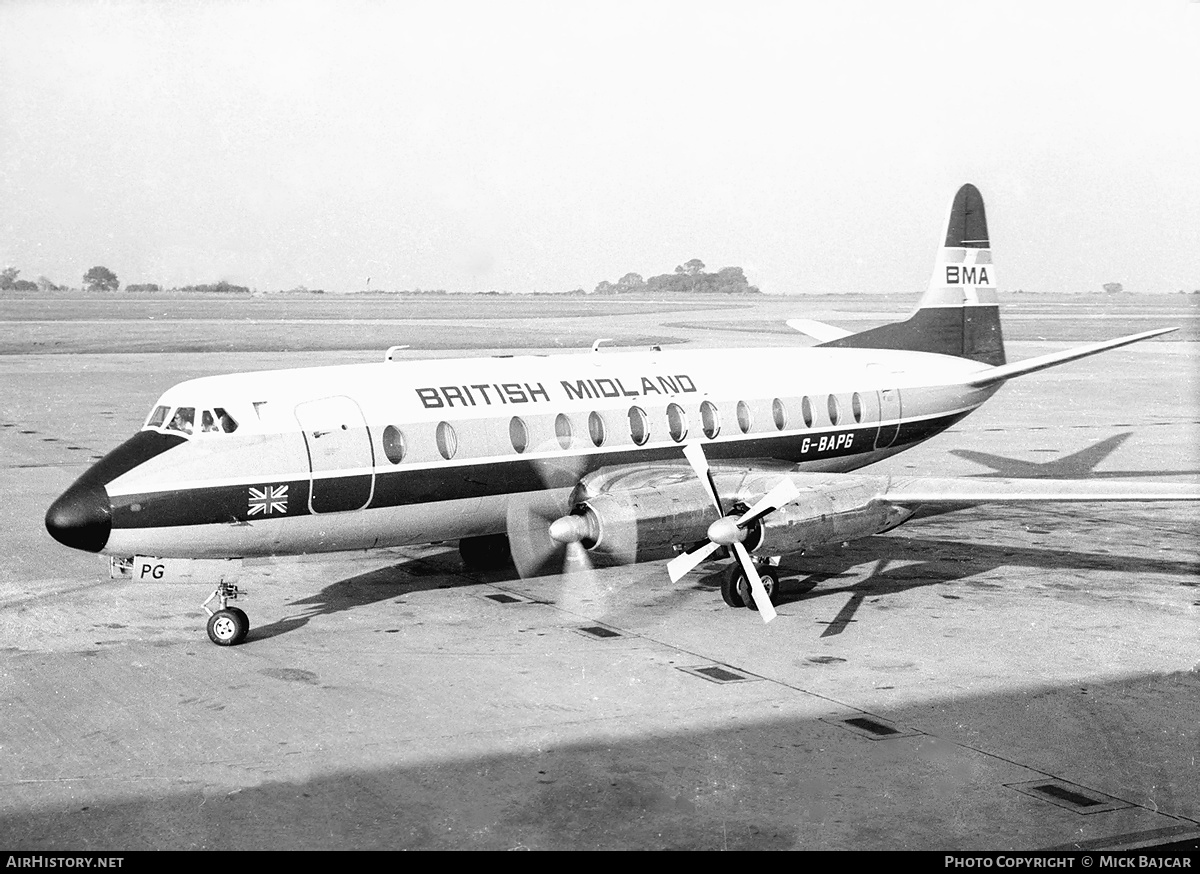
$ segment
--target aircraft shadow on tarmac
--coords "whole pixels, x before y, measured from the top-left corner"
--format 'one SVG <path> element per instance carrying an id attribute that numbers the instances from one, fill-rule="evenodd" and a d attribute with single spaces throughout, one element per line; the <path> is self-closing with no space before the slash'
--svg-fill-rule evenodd
<path id="1" fill-rule="evenodd" d="M 1136 827 L 1149 839 L 1196 816 L 1196 791 L 1189 777 L 1196 735 L 1186 720 L 1200 688 L 1200 674 L 1186 672 L 1088 680 L 1084 697 L 1079 681 L 949 697 L 932 704 L 885 711 L 888 717 L 922 733 L 877 741 L 811 716 L 738 719 L 715 726 L 677 724 L 673 729 L 594 739 L 563 729 L 566 741 L 467 754 L 456 751 L 395 761 L 408 746 L 424 752 L 438 748 L 384 728 L 362 749 L 369 766 L 328 766 L 322 752 L 307 777 L 267 760 L 259 784 L 215 793 L 193 774 L 159 790 L 162 780 L 133 781 L 134 790 L 87 802 L 15 806 L 0 814 L 0 834 L 15 847 L 43 850 L 262 849 L 681 849 L 702 850 L 799 849 L 1033 849 L 1110 836 L 1121 826 L 1099 814 L 1085 816 L 1012 789 L 1014 767 L 1019 780 L 1041 778 L 1048 767 L 1075 788 L 1140 807 Z M 356 732 L 331 732 L 325 742 L 344 762 L 355 752 Z M 236 733 L 219 741 L 227 749 L 240 750 Z M 1096 743 L 1079 743 L 1080 736 L 1102 738 L 1103 750 L 1098 757 Z M 810 665 L 812 671 L 838 671 L 838 663 Z M 1155 730 L 1131 730 L 1144 722 Z"/>
<path id="2" fill-rule="evenodd" d="M 313 595 L 289 602 L 289 606 L 308 608 L 302 615 L 286 617 L 271 623 L 251 629 L 246 641 L 271 638 L 303 627 L 313 618 L 371 605 L 416 592 L 476 585 L 485 580 L 464 576 L 451 567 L 422 558 L 407 558 L 401 562 L 331 583 Z M 515 570 L 505 574 L 505 578 L 515 578 Z"/>
<path id="3" fill-rule="evenodd" d="M 835 554 L 784 560 L 779 605 L 846 595 L 851 595 L 821 636 L 843 634 L 867 598 L 886 597 L 922 587 L 954 582 L 1007 565 L 1054 570 L 1129 572 L 1132 559 L 1116 555 L 1037 547 L 991 546 L 967 542 L 904 537 L 871 537 Z M 285 618 L 251 630 L 248 640 L 267 639 L 305 626 L 312 618 L 377 603 L 413 592 L 512 581 L 518 578 L 513 567 L 488 572 L 464 571 L 454 559 L 415 558 L 332 583 L 313 596 L 290 602 L 291 606 L 309 608 L 304 614 Z M 950 454 L 992 469 L 979 478 L 1001 477 L 1068 479 L 1157 477 L 1200 474 L 1198 470 L 1097 472 L 1095 468 L 1121 446 L 1134 432 L 1126 430 L 1072 454 L 1047 462 L 1033 462 L 963 449 L 950 449 Z M 1139 573 L 1194 574 L 1197 568 L 1187 561 L 1137 560 Z M 877 563 L 868 577 L 849 585 L 817 586 L 851 576 L 850 569 L 874 559 Z M 963 507 L 928 505 L 919 509 L 912 522 L 961 511 Z M 701 578 L 695 588 L 717 592 L 728 565 L 723 563 L 720 569 Z"/>
<path id="4" fill-rule="evenodd" d="M 949 454 L 991 469 L 988 473 L 977 474 L 980 478 L 993 477 L 1069 479 L 1132 479 L 1152 477 L 1200 475 L 1200 470 L 1136 470 L 1096 471 L 1097 467 L 1128 439 L 1135 432 L 1127 431 L 1112 436 L 1072 454 L 1046 462 L 1034 462 L 965 449 L 951 449 Z"/>
<path id="5" fill-rule="evenodd" d="M 1106 552 L 1089 552 L 1040 546 L 992 545 L 956 540 L 881 535 L 864 539 L 834 554 L 786 559 L 780 566 L 780 590 L 776 597 L 776 605 L 811 602 L 817 604 L 821 599 L 851 596 L 820 636 L 827 637 L 844 633 L 865 600 L 895 596 L 914 589 L 957 582 L 1004 567 L 1036 568 L 1045 571 L 1070 571 L 1128 573 L 1135 566 L 1138 574 L 1194 575 L 1198 568 L 1193 561 L 1137 558 Z M 820 584 L 860 576 L 852 569 L 875 559 L 876 563 L 867 577 L 848 584 Z M 698 588 L 718 591 L 725 567 L 702 578 Z M 1003 584 L 980 581 L 970 584 L 970 588 L 1003 589 Z M 969 590 L 958 589 L 943 596 L 955 600 L 968 596 Z M 1066 591 L 1079 588 L 1069 581 L 1050 583 Z"/>
<path id="6" fill-rule="evenodd" d="M 826 637 L 844 633 L 866 600 L 899 595 L 914 589 L 959 582 L 996 569 L 1010 566 L 1043 570 L 1126 573 L 1134 566 L 1139 574 L 1196 575 L 1195 561 L 1137 558 L 1110 552 L 1096 552 L 1040 546 L 998 545 L 950 539 L 881 535 L 864 539 L 834 553 L 784 559 L 780 567 L 781 585 L 776 604 L 782 605 L 850 596 L 821 636 Z M 316 594 L 290 602 L 289 606 L 308 608 L 302 615 L 286 617 L 251 630 L 249 641 L 269 638 L 301 628 L 316 617 L 368 606 L 416 592 L 510 582 L 519 578 L 513 568 L 485 572 L 463 571 L 450 552 L 445 559 L 408 558 L 401 562 L 331 583 Z M 729 563 L 724 562 L 698 580 L 692 588 L 717 594 Z M 873 560 L 875 565 L 865 579 L 852 570 Z M 1002 589 L 999 583 L 975 582 L 973 588 Z M 857 580 L 849 584 L 837 583 L 847 577 Z M 963 594 L 946 594 L 949 599 L 962 598 Z M 674 598 L 682 593 L 671 586 Z"/>

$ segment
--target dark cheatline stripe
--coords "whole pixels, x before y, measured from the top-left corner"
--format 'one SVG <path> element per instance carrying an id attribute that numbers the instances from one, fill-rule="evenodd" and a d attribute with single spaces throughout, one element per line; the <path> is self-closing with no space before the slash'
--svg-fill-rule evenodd
<path id="1" fill-rule="evenodd" d="M 119 496 L 113 499 L 113 527 L 128 529 L 261 521 L 286 516 L 309 515 L 309 479 L 302 479 Z M 513 458 L 485 463 L 417 469 L 403 468 L 377 473 L 371 508 L 399 507 L 434 502 L 477 498 L 575 485 L 582 473 L 573 473 L 558 459 L 540 460 Z M 854 435 L 850 446 L 820 451 L 810 435 L 763 435 L 734 442 L 704 444 L 709 461 L 740 461 L 757 458 L 796 462 L 846 457 L 873 451 L 876 425 L 835 432 Z M 653 448 L 637 454 L 637 461 L 629 461 L 629 452 L 600 453 L 589 457 L 587 471 L 611 465 L 683 460 L 681 445 Z M 963 418 L 965 412 L 932 419 L 902 423 L 893 448 L 926 440 Z M 287 485 L 286 514 L 275 509 L 250 516 L 250 487 L 258 488 Z M 333 497 L 343 482 L 350 495 L 344 505 L 353 504 L 362 489 L 361 475 L 321 480 L 323 499 L 334 505 Z M 800 451 L 807 436 L 811 445 L 807 454 Z"/>

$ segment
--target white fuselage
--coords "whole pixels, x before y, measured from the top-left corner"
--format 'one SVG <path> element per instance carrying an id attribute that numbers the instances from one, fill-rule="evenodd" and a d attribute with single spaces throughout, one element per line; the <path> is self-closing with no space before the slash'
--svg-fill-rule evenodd
<path id="1" fill-rule="evenodd" d="M 224 558 L 361 549 L 448 540 L 503 532 L 509 495 L 543 489 L 568 489 L 582 476 L 601 467 L 681 459 L 684 443 L 699 441 L 714 464 L 769 457 L 817 472 L 857 469 L 917 444 L 974 410 L 999 387 L 965 388 L 964 377 L 990 368 L 966 359 L 930 353 L 862 349 L 780 348 L 755 350 L 611 351 L 561 355 L 407 361 L 234 374 L 186 381 L 168 390 L 155 407 L 168 409 L 144 429 L 186 439 L 119 474 L 105 486 L 112 503 L 112 530 L 103 551 L 110 554 Z M 231 415 L 237 429 L 200 431 L 201 410 Z M 193 411 L 194 434 L 171 429 L 172 413 L 181 408 Z"/>

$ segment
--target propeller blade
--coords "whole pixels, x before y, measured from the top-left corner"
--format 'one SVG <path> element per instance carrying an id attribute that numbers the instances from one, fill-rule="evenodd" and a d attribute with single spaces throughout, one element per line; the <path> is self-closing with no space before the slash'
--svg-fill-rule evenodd
<path id="1" fill-rule="evenodd" d="M 735 542 L 732 547 L 750 584 L 752 597 L 757 608 L 763 619 L 764 623 L 768 623 L 776 617 L 776 611 L 765 589 L 749 555 L 743 544 Z"/>
<path id="2" fill-rule="evenodd" d="M 562 573 L 568 557 L 568 545 L 554 540 L 550 535 L 550 529 L 553 522 L 565 514 L 568 508 L 566 497 L 559 497 L 550 492 L 535 492 L 515 495 L 508 502 L 506 525 L 510 548 L 514 563 L 521 577 L 526 578 Z"/>
<path id="3" fill-rule="evenodd" d="M 800 492 L 791 480 L 785 478 L 736 521 L 739 528 L 744 528 L 761 517 L 778 509 L 799 496 Z"/>
<path id="4" fill-rule="evenodd" d="M 720 548 L 720 544 L 710 541 L 690 552 L 681 554 L 667 563 L 668 574 L 672 582 L 677 582 L 702 562 L 712 553 Z"/>
<path id="5" fill-rule="evenodd" d="M 683 449 L 684 454 L 703 485 L 712 502 L 722 516 L 725 515 L 716 493 L 705 454 L 700 443 L 687 443 Z"/>
<path id="6" fill-rule="evenodd" d="M 574 542 L 567 545 L 563 566 L 563 572 L 573 574 L 589 572 L 594 569 L 591 558 L 586 548 L 580 542 Z"/>

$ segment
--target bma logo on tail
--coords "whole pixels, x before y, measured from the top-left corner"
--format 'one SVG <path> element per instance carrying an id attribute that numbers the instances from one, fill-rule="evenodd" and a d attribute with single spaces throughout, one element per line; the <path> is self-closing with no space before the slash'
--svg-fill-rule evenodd
<path id="1" fill-rule="evenodd" d="M 992 265 L 944 264 L 945 286 L 966 286 L 995 287 Z"/>
<path id="2" fill-rule="evenodd" d="M 995 271 L 990 248 L 977 248 L 978 243 L 987 246 L 987 239 L 972 240 L 954 241 L 960 245 L 946 245 L 940 252 L 931 287 L 943 286 L 995 288 Z M 982 224 L 982 200 L 977 207 L 979 215 L 976 220 Z"/>

